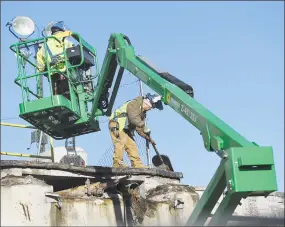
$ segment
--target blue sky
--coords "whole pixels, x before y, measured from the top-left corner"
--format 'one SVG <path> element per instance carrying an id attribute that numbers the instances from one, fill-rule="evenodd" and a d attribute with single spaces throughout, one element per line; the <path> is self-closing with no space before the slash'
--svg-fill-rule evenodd
<path id="1" fill-rule="evenodd" d="M 114 32 L 127 34 L 131 40 L 137 54 L 145 56 L 157 65 L 194 87 L 196 100 L 211 111 L 250 141 L 254 141 L 262 146 L 273 146 L 279 190 L 284 192 L 284 2 L 91 2 L 1 2 L 1 122 L 26 123 L 18 119 L 4 120 L 8 118 L 18 117 L 18 105 L 21 100 L 20 88 L 13 82 L 17 75 L 16 58 L 8 47 L 16 41 L 5 26 L 6 22 L 18 15 L 30 16 L 40 26 L 44 26 L 55 20 L 64 20 L 71 30 L 79 33 L 97 49 L 100 66 L 104 57 L 110 34 Z M 203 142 L 198 130 L 167 106 L 162 112 L 156 111 L 148 113 L 148 123 L 160 152 L 169 155 L 176 171 L 184 172 L 183 183 L 198 186 L 207 185 L 218 166 L 220 160 L 216 154 L 207 152 L 203 146 Z M 107 128 L 107 124 L 103 122 L 101 132 L 78 137 L 77 144 L 88 152 L 89 165 L 95 165 L 102 156 L 105 150 L 112 144 Z M 26 152 L 29 145 L 30 135 L 26 129 L 1 127 L 1 151 Z M 120 92 L 116 105 L 136 96 L 139 93 L 137 83 L 125 86 Z M 137 79 L 126 72 L 123 83 L 129 83 Z M 55 141 L 56 145 L 62 146 L 65 141 Z M 144 91 L 151 91 L 145 85 Z M 2 155 L 2 159 L 12 159 Z M 34 147 L 30 152 L 35 151 Z"/>

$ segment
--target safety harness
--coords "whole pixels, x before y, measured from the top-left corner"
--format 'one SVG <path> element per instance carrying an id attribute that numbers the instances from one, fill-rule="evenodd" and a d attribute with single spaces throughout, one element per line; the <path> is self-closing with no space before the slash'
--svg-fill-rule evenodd
<path id="1" fill-rule="evenodd" d="M 47 50 L 49 55 L 51 59 L 50 66 L 53 66 L 63 62 L 63 59 L 58 55 L 62 55 L 64 52 L 59 53 L 55 55 L 53 55 L 47 43 L 46 47 L 47 45 Z"/>
<path id="2" fill-rule="evenodd" d="M 128 122 L 127 111 L 127 107 L 128 103 L 132 100 L 128 101 L 122 106 L 114 111 L 112 115 L 109 118 L 110 121 L 115 122 L 117 123 L 115 127 L 110 127 L 110 130 L 113 131 L 120 130 L 118 131 L 123 131 L 123 130 L 128 128 Z"/>

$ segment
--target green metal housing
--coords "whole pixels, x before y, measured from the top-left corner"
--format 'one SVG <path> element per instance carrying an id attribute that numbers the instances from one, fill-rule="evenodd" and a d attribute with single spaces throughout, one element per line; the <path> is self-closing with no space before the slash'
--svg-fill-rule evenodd
<path id="1" fill-rule="evenodd" d="M 20 105 L 20 116 L 56 139 L 69 137 L 100 130 L 97 119 L 100 116 L 110 116 L 124 70 L 126 69 L 148 86 L 163 97 L 164 104 L 169 106 L 199 130 L 203 140 L 205 149 L 211 152 L 216 152 L 221 158 L 220 165 L 195 208 L 188 221 L 187 225 L 204 225 L 218 200 L 226 188 L 226 195 L 208 225 L 222 225 L 226 223 L 242 199 L 248 196 L 261 195 L 265 196 L 277 190 L 277 182 L 272 147 L 261 147 L 254 143 L 249 141 L 212 113 L 178 86 L 161 77 L 159 71 L 141 57 L 136 55 L 133 47 L 128 37 L 124 34 L 113 33 L 110 37 L 106 53 L 100 73 L 97 79 L 97 83 L 93 93 L 87 95 L 81 87 L 70 82 L 70 86 L 73 95 L 70 101 L 61 96 L 41 97 L 34 101 L 24 100 Z M 24 81 L 27 77 L 19 72 L 23 61 L 17 47 L 16 51 L 18 57 L 19 75 L 15 82 L 21 81 L 22 93 L 27 92 Z M 47 116 L 52 116 L 61 122 L 57 128 L 52 127 L 52 120 Z M 67 73 L 66 77 L 71 79 L 72 69 L 66 58 Z M 94 49 L 79 38 L 81 44 L 96 54 Z M 91 111 L 85 109 L 86 99 L 92 103 Z M 73 119 L 69 122 L 63 121 L 69 117 Z M 119 66 L 118 76 L 114 74 Z M 114 81 L 114 85 L 111 94 L 109 93 Z M 50 68 L 47 73 L 50 79 Z M 42 40 L 46 43 L 46 37 Z M 32 76 L 39 76 L 38 73 Z M 13 46 L 19 47 L 19 44 Z"/>

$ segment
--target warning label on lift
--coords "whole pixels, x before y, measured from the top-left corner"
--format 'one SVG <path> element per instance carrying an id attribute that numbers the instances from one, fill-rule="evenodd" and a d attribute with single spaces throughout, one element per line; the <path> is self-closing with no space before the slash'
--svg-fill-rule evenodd
<path id="1" fill-rule="evenodd" d="M 197 120 L 197 116 L 186 106 L 182 104 L 181 104 L 171 97 L 169 93 L 167 96 L 167 101 L 169 104 L 170 105 L 177 111 L 182 113 L 192 120 L 194 122 L 198 121 Z"/>

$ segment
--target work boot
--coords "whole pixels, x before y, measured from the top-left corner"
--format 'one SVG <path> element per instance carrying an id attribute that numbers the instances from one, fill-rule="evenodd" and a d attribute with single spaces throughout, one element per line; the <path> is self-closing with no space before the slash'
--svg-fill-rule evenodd
<path id="1" fill-rule="evenodd" d="M 125 164 L 116 164 L 118 165 L 113 165 L 113 168 L 129 168 L 129 166 Z"/>
<path id="2" fill-rule="evenodd" d="M 129 168 L 129 166 L 125 164 L 124 164 L 123 160 L 117 159 L 115 156 L 113 159 L 113 168 Z"/>

